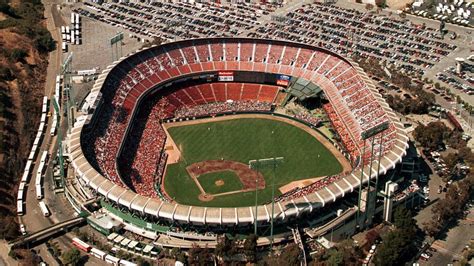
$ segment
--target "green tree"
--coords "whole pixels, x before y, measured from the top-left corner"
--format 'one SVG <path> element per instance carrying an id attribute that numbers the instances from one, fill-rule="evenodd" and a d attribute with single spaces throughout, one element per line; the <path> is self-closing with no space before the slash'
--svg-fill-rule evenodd
<path id="1" fill-rule="evenodd" d="M 248 261 L 253 262 L 256 260 L 256 254 L 257 240 L 257 236 L 253 234 L 250 234 L 246 239 L 244 243 L 244 253 L 246 256 Z"/>
<path id="2" fill-rule="evenodd" d="M 292 243 L 286 247 L 285 248 L 281 254 L 279 258 L 279 265 L 299 265 L 301 252 L 300 248 L 294 243 Z"/>
<path id="3" fill-rule="evenodd" d="M 328 257 L 327 261 L 328 265 L 333 266 L 345 265 L 344 264 L 344 257 L 343 253 L 335 248 L 328 250 Z"/>
<path id="4" fill-rule="evenodd" d="M 415 140 L 419 142 L 422 146 L 433 150 L 444 144 L 443 140 L 444 140 L 445 136 L 449 136 L 450 131 L 443 122 L 431 122 L 426 126 L 420 125 L 415 128 L 414 134 Z"/>
<path id="5" fill-rule="evenodd" d="M 12 50 L 9 57 L 10 61 L 14 62 L 23 61 L 25 57 L 29 56 L 28 55 L 27 51 L 23 49 L 16 48 Z"/>
<path id="6" fill-rule="evenodd" d="M 402 230 L 413 231 L 416 227 L 416 221 L 414 220 L 410 210 L 407 209 L 403 206 L 399 206 L 401 207 L 396 208 L 394 215 L 394 225 L 398 228 Z"/>
<path id="7" fill-rule="evenodd" d="M 216 246 L 215 250 L 215 254 L 219 257 L 222 258 L 230 255 L 229 253 L 232 248 L 232 242 L 229 240 L 225 234 L 223 237 L 219 238 L 218 243 Z"/>
<path id="8" fill-rule="evenodd" d="M 63 259 L 63 263 L 67 265 L 73 265 L 71 266 L 79 265 L 79 263 L 81 259 L 81 255 L 78 249 L 72 248 L 63 254 L 62 259 Z"/>

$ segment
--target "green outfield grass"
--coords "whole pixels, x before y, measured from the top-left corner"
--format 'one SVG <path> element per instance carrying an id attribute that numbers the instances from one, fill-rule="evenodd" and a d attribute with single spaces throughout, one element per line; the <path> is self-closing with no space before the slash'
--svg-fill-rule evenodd
<path id="1" fill-rule="evenodd" d="M 275 179 L 275 196 L 279 195 L 278 188 L 292 181 L 321 176 L 333 175 L 342 172 L 342 167 L 335 157 L 317 140 L 306 132 L 294 126 L 283 122 L 265 119 L 256 119 L 245 118 L 240 119 L 169 128 L 169 132 L 182 154 L 181 162 L 169 165 L 165 179 L 165 191 L 179 203 L 191 205 L 221 207 L 229 207 L 250 206 L 255 204 L 255 192 L 248 192 L 218 197 L 208 202 L 203 202 L 198 199 L 200 191 L 185 169 L 186 166 L 200 161 L 220 159 L 239 161 L 247 164 L 249 160 L 284 156 L 284 163 L 278 167 Z M 273 180 L 273 172 L 269 169 L 260 169 L 266 180 L 266 188 L 258 191 L 258 203 L 270 202 L 272 193 L 271 185 Z"/>
<path id="2" fill-rule="evenodd" d="M 243 184 L 241 183 L 239 178 L 235 172 L 231 171 L 223 171 L 219 172 L 216 172 L 204 174 L 198 177 L 198 180 L 206 193 L 211 194 L 215 194 L 227 192 L 240 190 L 243 188 Z M 223 180 L 225 185 L 219 186 L 214 183 L 218 180 Z"/>

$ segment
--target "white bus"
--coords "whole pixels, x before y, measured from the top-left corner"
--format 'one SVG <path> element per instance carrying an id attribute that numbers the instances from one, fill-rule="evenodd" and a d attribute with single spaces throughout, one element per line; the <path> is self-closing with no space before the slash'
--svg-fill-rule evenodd
<path id="1" fill-rule="evenodd" d="M 22 215 L 24 214 L 23 206 L 23 202 L 22 200 L 18 200 L 17 203 L 17 215 L 21 216 Z"/>
<path id="2" fill-rule="evenodd" d="M 19 189 L 18 192 L 17 199 L 18 201 L 23 200 L 24 196 L 24 191 L 23 189 Z M 20 183 L 23 184 L 25 183 Z"/>
<path id="3" fill-rule="evenodd" d="M 42 189 L 41 185 L 37 185 L 39 184 L 35 185 L 36 191 L 36 196 L 38 200 L 41 200 L 43 197 Z"/>
<path id="4" fill-rule="evenodd" d="M 120 266 L 136 266 L 138 265 L 134 263 L 123 259 L 121 259 L 119 263 Z"/>
<path id="5" fill-rule="evenodd" d="M 91 248 L 90 253 L 94 256 L 98 258 L 98 259 L 105 260 L 105 258 L 107 254 L 107 253 L 104 252 L 100 250 L 95 248 Z"/>
<path id="6" fill-rule="evenodd" d="M 105 260 L 106 262 L 115 266 L 118 266 L 120 261 L 121 260 L 111 255 L 106 255 Z"/>
<path id="7" fill-rule="evenodd" d="M 48 151 L 43 151 L 43 153 L 42 153 L 40 162 L 43 163 L 45 163 L 48 157 Z"/>
<path id="8" fill-rule="evenodd" d="M 49 210 L 46 204 L 42 201 L 40 201 L 39 204 L 40 208 L 42 212 L 45 217 L 49 216 L 50 214 Z"/>

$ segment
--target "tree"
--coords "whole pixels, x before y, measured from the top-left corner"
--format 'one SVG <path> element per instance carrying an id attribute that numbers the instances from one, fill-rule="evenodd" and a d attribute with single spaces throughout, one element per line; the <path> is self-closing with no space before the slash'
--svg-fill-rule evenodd
<path id="1" fill-rule="evenodd" d="M 35 41 L 35 45 L 37 49 L 40 53 L 47 53 L 52 51 L 56 49 L 56 43 L 54 39 L 51 36 L 49 32 L 50 31 L 45 30 L 43 31 L 42 31 L 36 39 Z"/>
<path id="2" fill-rule="evenodd" d="M 281 254 L 280 258 L 279 259 L 279 265 L 299 265 L 300 259 L 301 251 L 297 244 L 293 243 L 291 243 L 291 244 L 287 246 Z"/>
<path id="3" fill-rule="evenodd" d="M 378 249 L 376 254 L 374 260 L 375 265 L 402 265 L 406 262 L 415 254 L 416 250 L 413 245 L 412 239 L 408 239 L 400 233 L 400 229 L 396 229 L 386 234 L 383 238 L 383 242 Z"/>
<path id="4" fill-rule="evenodd" d="M 422 146 L 428 148 L 432 150 L 436 149 L 440 146 L 444 146 L 444 137 L 449 135 L 450 131 L 443 122 L 436 121 L 438 122 L 431 122 L 426 126 L 420 125 L 415 128 L 414 134 L 415 140 L 419 142 Z"/>
<path id="5" fill-rule="evenodd" d="M 73 266 L 78 265 L 81 259 L 81 255 L 78 249 L 73 248 L 64 253 L 62 257 L 64 264 Z"/>
<path id="6" fill-rule="evenodd" d="M 202 248 L 196 245 L 193 245 L 191 249 L 189 250 L 188 255 L 188 263 L 191 265 L 207 265 L 212 260 L 212 256 L 207 247 L 206 248 Z"/>
<path id="7" fill-rule="evenodd" d="M 28 55 L 27 51 L 23 49 L 16 48 L 12 50 L 9 56 L 10 61 L 14 62 L 23 61 L 25 57 L 29 56 Z"/>
<path id="8" fill-rule="evenodd" d="M 347 239 L 342 241 L 335 247 L 339 250 L 338 251 L 342 253 L 344 262 L 344 265 L 353 265 L 357 264 L 357 263 L 362 256 L 361 255 L 361 251 L 358 247 L 358 246 L 354 244 L 353 240 L 349 239 Z"/>
<path id="9" fill-rule="evenodd" d="M 327 260 L 328 265 L 334 266 L 343 265 L 344 259 L 343 253 L 339 251 L 335 248 L 328 250 L 328 256 L 329 256 Z"/>
<path id="10" fill-rule="evenodd" d="M 223 237 L 219 238 L 218 243 L 216 246 L 215 250 L 215 254 L 219 257 L 222 258 L 230 255 L 229 253 L 232 248 L 232 242 L 229 240 L 225 234 Z"/>
<path id="11" fill-rule="evenodd" d="M 374 5 L 369 3 L 368 2 L 365 6 L 365 8 L 367 11 L 371 11 L 374 7 Z"/>
<path id="12" fill-rule="evenodd" d="M 407 209 L 403 206 L 399 206 L 401 207 L 396 208 L 394 215 L 394 225 L 398 228 L 402 230 L 413 231 L 416 229 L 416 222 L 413 218 L 410 210 Z"/>
<path id="13" fill-rule="evenodd" d="M 244 243 L 244 253 L 247 258 L 248 261 L 253 262 L 256 260 L 256 253 L 257 241 L 257 237 L 255 234 L 252 234 L 248 235 Z"/>

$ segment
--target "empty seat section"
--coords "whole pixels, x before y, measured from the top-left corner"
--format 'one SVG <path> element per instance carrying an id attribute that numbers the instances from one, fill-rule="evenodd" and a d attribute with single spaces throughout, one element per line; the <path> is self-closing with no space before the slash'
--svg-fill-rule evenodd
<path id="1" fill-rule="evenodd" d="M 281 64 L 289 66 L 295 63 L 298 50 L 298 48 L 291 46 L 286 46 L 285 50 L 283 55 Z"/>
<path id="2" fill-rule="evenodd" d="M 234 100 L 240 100 L 241 95 L 242 91 L 242 84 L 240 83 L 227 83 L 227 99 Z"/>
<path id="3" fill-rule="evenodd" d="M 243 62 L 247 62 L 253 60 L 252 55 L 253 57 L 253 51 L 254 43 L 250 42 L 244 42 L 240 44 L 240 61 Z"/>
<path id="4" fill-rule="evenodd" d="M 195 103 L 200 104 L 207 103 L 207 102 L 203 97 L 200 91 L 199 87 L 195 86 L 192 86 L 186 89 L 186 90 L 188 94 L 193 100 Z"/>
<path id="5" fill-rule="evenodd" d="M 217 102 L 224 102 L 227 100 L 226 93 L 226 87 L 224 83 L 214 83 L 210 85 L 212 86 L 211 87 L 215 96 Z"/>
<path id="6" fill-rule="evenodd" d="M 219 41 L 215 41 L 217 42 L 210 43 L 210 49 L 212 53 L 212 60 L 215 61 L 224 61 L 223 55 L 224 57 L 224 52 L 223 43 Z"/>
<path id="7" fill-rule="evenodd" d="M 255 84 L 247 83 L 243 85 L 242 92 L 242 100 L 257 100 L 260 88 L 260 84 Z"/>
<path id="8" fill-rule="evenodd" d="M 295 63 L 295 67 L 300 68 L 304 68 L 308 63 L 311 58 L 312 53 L 314 53 L 311 50 L 303 48 L 301 48 L 300 52 L 297 58 Z"/>
<path id="9" fill-rule="evenodd" d="M 182 106 L 187 104 L 184 102 L 173 94 L 173 93 L 166 95 L 165 98 L 167 98 L 168 102 L 173 105 L 177 107 Z"/>
<path id="10" fill-rule="evenodd" d="M 267 44 L 257 43 L 255 49 L 255 57 L 254 61 L 257 62 L 264 62 L 265 58 L 266 60 L 269 45 Z"/>
<path id="11" fill-rule="evenodd" d="M 269 54 L 268 53 L 267 63 L 273 64 L 277 64 L 280 59 L 280 58 L 282 55 L 283 50 L 284 46 L 275 44 L 272 44 L 271 47 Z"/>
<path id="12" fill-rule="evenodd" d="M 321 65 L 328 55 L 324 53 L 317 51 L 316 51 L 313 56 L 312 60 L 311 60 L 307 69 L 312 71 L 317 70 L 317 68 Z"/>
<path id="13" fill-rule="evenodd" d="M 174 47 L 168 47 L 167 50 L 168 54 L 172 61 L 175 67 L 176 66 L 183 66 L 185 61 L 182 54 L 177 46 L 172 46 Z"/>
<path id="14" fill-rule="evenodd" d="M 237 43 L 225 43 L 225 60 L 228 61 L 238 61 L 239 48 Z"/>
<path id="15" fill-rule="evenodd" d="M 195 46 L 199 60 L 201 64 L 203 71 L 208 71 L 213 70 L 213 64 L 209 61 L 211 61 L 211 56 L 209 50 L 209 44 L 207 43 L 200 43 Z"/>
<path id="16" fill-rule="evenodd" d="M 195 105 L 195 103 L 186 92 L 187 91 L 182 90 L 178 90 L 173 93 L 175 97 L 185 104 L 186 105 Z"/>
<path id="17" fill-rule="evenodd" d="M 324 62 L 323 61 L 323 65 L 319 68 L 318 73 L 324 75 L 329 74 L 329 73 L 333 68 L 340 60 L 335 57 L 331 56 Z"/>
<path id="18" fill-rule="evenodd" d="M 258 96 L 258 100 L 261 101 L 269 102 L 273 102 L 276 96 L 278 91 L 278 87 L 277 86 L 263 85 L 261 86 L 260 92 Z"/>
<path id="19" fill-rule="evenodd" d="M 215 102 L 216 100 L 215 96 L 214 95 L 212 89 L 209 84 L 204 84 L 199 86 L 199 89 L 204 98 L 207 102 Z"/>

